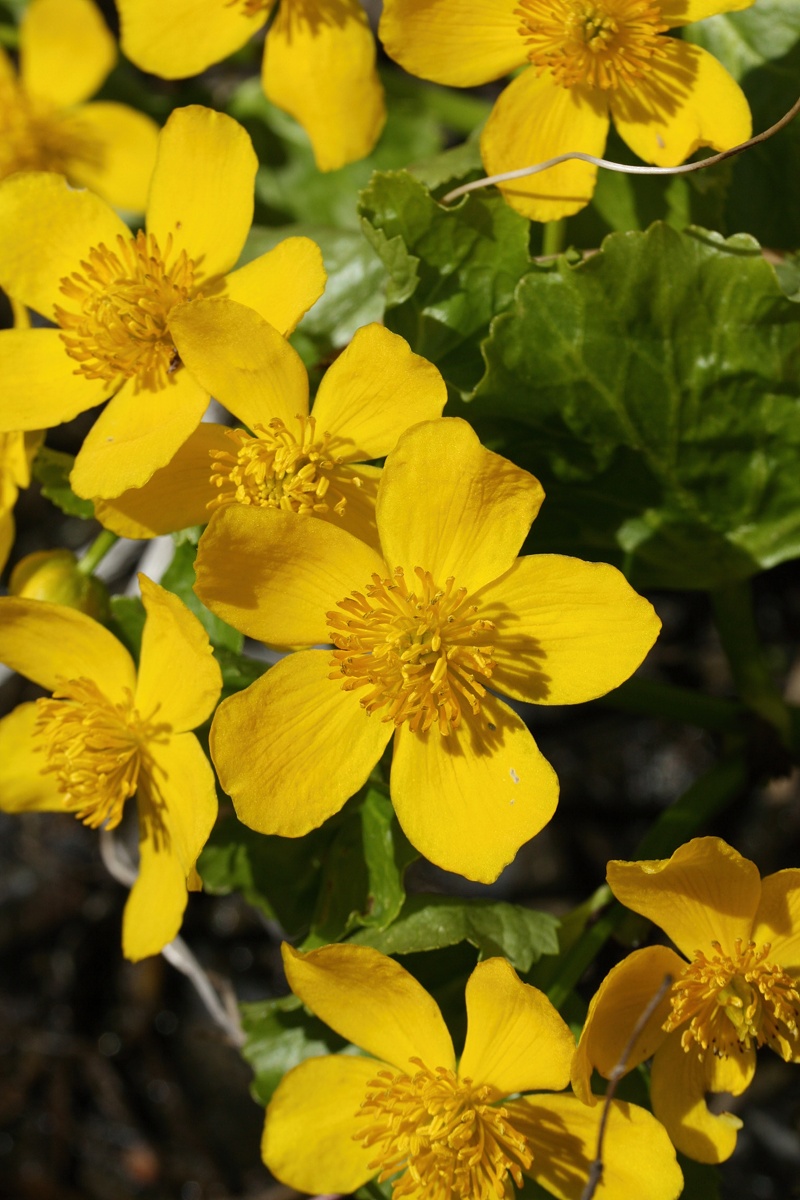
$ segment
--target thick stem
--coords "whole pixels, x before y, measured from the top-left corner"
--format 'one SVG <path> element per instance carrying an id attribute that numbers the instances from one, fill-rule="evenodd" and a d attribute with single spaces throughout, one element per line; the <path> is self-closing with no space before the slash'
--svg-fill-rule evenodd
<path id="1" fill-rule="evenodd" d="M 77 570 L 87 576 L 91 576 L 99 564 L 120 536 L 107 530 L 103 530 L 80 559 L 77 564 Z"/>
<path id="2" fill-rule="evenodd" d="M 560 254 L 564 248 L 566 241 L 566 217 L 562 219 L 546 222 L 543 227 L 543 246 L 542 253 L 543 257 L 554 257 Z"/>

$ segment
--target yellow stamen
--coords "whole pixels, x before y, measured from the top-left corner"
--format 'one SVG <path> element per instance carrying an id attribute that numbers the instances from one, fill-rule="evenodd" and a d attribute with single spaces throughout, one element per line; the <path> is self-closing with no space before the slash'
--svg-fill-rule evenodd
<path id="1" fill-rule="evenodd" d="M 494 623 L 477 618 L 478 606 L 469 604 L 465 588 L 456 589 L 452 576 L 440 588 L 429 573 L 420 567 L 414 569 L 419 582 L 419 595 L 409 591 L 402 568 L 397 567 L 392 581 L 374 575 L 364 594 L 355 592 L 337 604 L 345 613 L 330 612 L 326 615 L 335 649 L 330 679 L 343 678 L 344 691 L 370 686 L 370 691 L 360 702 L 368 713 L 387 707 L 383 720 L 399 726 L 406 721 L 413 732 L 425 732 L 436 723 L 441 734 L 446 735 L 460 726 L 463 700 L 477 716 L 495 663 L 491 657 Z"/>
<path id="2" fill-rule="evenodd" d="M 540 74 L 549 71 L 560 86 L 571 87 L 580 84 L 606 90 L 632 83 L 644 76 L 652 59 L 665 56 L 669 48 L 666 39 L 660 36 L 669 27 L 662 19 L 662 6 L 659 0 L 519 0 L 519 7 L 514 11 L 521 21 L 519 32 L 526 44 L 528 58 Z"/>
<path id="3" fill-rule="evenodd" d="M 67 175 L 80 163 L 98 169 L 103 165 L 103 147 L 92 133 L 81 122 L 79 115 L 59 112 L 46 104 L 29 97 L 13 79 L 2 79 L 0 83 L 0 178 L 21 171 L 50 171 Z"/>
<path id="4" fill-rule="evenodd" d="M 302 514 L 322 514 L 332 509 L 340 517 L 345 511 L 346 499 L 335 486 L 335 469 L 340 460 L 328 452 L 330 434 L 324 433 L 318 438 L 314 418 L 298 416 L 299 435 L 295 436 L 279 418 L 272 419 L 267 426 L 255 425 L 252 436 L 240 428 L 225 431 L 236 447 L 236 452 L 211 450 L 212 466 L 211 481 L 221 492 L 207 506 L 213 508 L 236 503 L 261 507 L 277 508 Z M 360 480 L 354 475 L 352 483 L 358 487 Z"/>
<path id="5" fill-rule="evenodd" d="M 43 741 L 39 748 L 48 758 L 42 773 L 54 773 L 67 810 L 90 827 L 114 829 L 121 820 L 125 801 L 135 793 L 147 744 L 164 736 L 171 727 L 141 717 L 128 690 L 123 704 L 112 704 L 92 680 L 81 679 L 60 682 L 51 699 L 39 699 L 36 735 Z"/>
<path id="6" fill-rule="evenodd" d="M 736 938 L 734 955 L 725 955 L 719 942 L 711 943 L 716 953 L 711 957 L 697 950 L 693 962 L 672 988 L 672 1011 L 663 1028 L 669 1032 L 689 1022 L 682 1035 L 682 1045 L 687 1052 L 695 1045 L 700 1059 L 709 1049 L 720 1058 L 767 1044 L 788 1062 L 797 1053 L 800 998 L 797 982 L 779 966 L 769 961 L 771 944 L 758 945 Z"/>
<path id="7" fill-rule="evenodd" d="M 383 1069 L 369 1084 L 369 1091 L 356 1116 L 371 1123 L 353 1137 L 377 1153 L 368 1167 L 380 1170 L 380 1182 L 399 1172 L 404 1172 L 393 1184 L 393 1200 L 411 1196 L 415 1200 L 500 1200 L 513 1194 L 511 1180 L 521 1189 L 523 1182 L 522 1170 L 530 1167 L 534 1159 L 524 1137 L 509 1123 L 507 1109 L 491 1105 L 491 1089 L 487 1086 L 475 1088 L 471 1079 L 458 1080 L 453 1072 L 440 1066 L 433 1072 L 417 1058 L 410 1061 L 418 1069 L 412 1075 Z"/>
<path id="8" fill-rule="evenodd" d="M 76 373 L 120 387 L 126 379 L 135 378 L 136 389 L 161 390 L 180 362 L 167 324 L 171 308 L 196 296 L 194 263 L 183 249 L 168 266 L 174 245 L 170 234 L 162 254 L 154 235 L 140 232 L 134 237 L 117 236 L 115 250 L 102 243 L 91 249 L 80 270 L 61 280 L 61 292 L 78 307 L 69 310 L 56 305 L 55 314 L 67 352 L 79 365 Z"/>

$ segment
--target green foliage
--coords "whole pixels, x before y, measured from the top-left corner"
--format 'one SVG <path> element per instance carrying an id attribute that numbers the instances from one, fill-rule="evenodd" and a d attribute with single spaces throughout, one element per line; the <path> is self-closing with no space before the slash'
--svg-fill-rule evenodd
<path id="1" fill-rule="evenodd" d="M 141 643 L 146 615 L 144 607 L 139 597 L 115 595 L 109 599 L 111 613 L 109 628 L 128 650 L 137 664 L 140 657 Z"/>
<path id="2" fill-rule="evenodd" d="M 188 530 L 175 537 L 175 549 L 172 561 L 162 577 L 161 583 L 163 587 L 177 595 L 202 623 L 214 648 L 221 647 L 240 654 L 244 641 L 243 635 L 207 609 L 194 592 L 195 574 L 194 568 L 199 530 Z"/>
<path id="3" fill-rule="evenodd" d="M 308 1013 L 294 995 L 285 998 L 241 1005 L 242 1023 L 246 1038 L 242 1053 L 253 1069 L 254 1077 L 251 1087 L 253 1098 L 259 1103 L 266 1105 L 285 1074 L 307 1058 L 340 1052 L 348 1044 L 326 1025 Z"/>
<path id="4" fill-rule="evenodd" d="M 399 955 L 438 949 L 465 941 L 476 947 L 482 958 L 500 955 L 506 957 L 518 971 L 527 972 L 541 956 L 558 952 L 558 921 L 550 915 L 503 902 L 440 896 L 416 895 L 410 897 L 394 923 L 384 931 L 362 930 L 353 935 L 351 941 L 372 946 L 386 954 Z"/>
<path id="5" fill-rule="evenodd" d="M 88 520 L 94 517 L 94 506 L 92 501 L 79 498 L 73 491 L 69 482 L 69 477 L 74 461 L 74 456 L 42 445 L 36 455 L 32 468 L 34 478 L 40 483 L 42 494 L 66 514 Z"/>
<path id="6" fill-rule="evenodd" d="M 561 258 L 556 266 L 533 270 L 519 283 L 514 308 L 498 317 L 483 348 L 487 369 L 465 414 L 478 423 L 490 444 L 542 478 L 548 497 L 531 539 L 531 547 L 617 561 L 639 586 L 710 588 L 748 576 L 800 553 L 800 492 L 796 464 L 800 435 L 797 371 L 800 354 L 800 308 L 785 296 L 774 272 L 750 237 L 725 240 L 697 229 L 683 234 L 658 224 L 645 234 L 612 235 L 597 255 L 576 266 Z"/>

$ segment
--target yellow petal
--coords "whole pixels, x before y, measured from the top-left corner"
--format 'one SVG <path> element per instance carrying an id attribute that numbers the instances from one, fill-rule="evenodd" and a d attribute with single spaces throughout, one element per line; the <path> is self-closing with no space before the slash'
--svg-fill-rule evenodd
<path id="1" fill-rule="evenodd" d="M 184 249 L 199 269 L 196 278 L 207 280 L 230 269 L 238 258 L 252 221 L 254 180 L 258 164 L 249 135 L 237 122 L 224 114 L 196 105 L 174 110 L 161 132 L 147 209 L 147 230 L 156 237 L 163 252 L 169 236 L 177 253 Z"/>
<path id="2" fill-rule="evenodd" d="M 76 183 L 90 188 L 115 207 L 139 213 L 144 211 L 158 143 L 158 126 L 148 116 L 126 105 L 112 102 L 97 102 L 84 106 L 63 120 L 68 129 L 81 136 L 90 139 L 97 153 L 90 158 L 75 158 L 69 165 L 69 176 Z"/>
<path id="3" fill-rule="evenodd" d="M 292 332 L 300 320 L 323 293 L 327 277 L 324 267 L 321 250 L 315 242 L 305 237 L 293 237 L 285 239 L 273 248 L 225 277 L 223 294 L 230 299 L 253 309 L 282 334 L 287 335 Z"/>
<path id="4" fill-rule="evenodd" d="M 705 837 L 692 840 L 675 851 L 670 859 L 638 862 L 613 861 L 608 863 L 607 880 L 614 894 L 621 903 L 661 927 L 685 956 L 691 959 L 697 949 L 709 953 L 713 941 L 719 941 L 726 955 L 734 953 L 736 937 L 748 943 L 761 893 L 759 873 L 756 866 L 719 838 Z"/>
<path id="5" fill-rule="evenodd" d="M 331 641 L 326 614 L 355 589 L 364 589 L 374 572 L 386 576 L 386 567 L 374 550 L 334 525 L 290 512 L 234 505 L 215 513 L 200 541 L 195 565 L 197 594 L 212 611 L 249 636 L 273 645 L 290 646 L 312 645 Z"/>
<path id="6" fill-rule="evenodd" d="M 505 1105 L 515 1129 L 526 1136 L 533 1154 L 533 1165 L 525 1172 L 560 1200 L 580 1200 L 586 1187 L 589 1168 L 595 1157 L 602 1108 L 588 1108 L 571 1095 L 535 1095 Z M 633 1104 L 611 1101 L 603 1150 L 603 1176 L 594 1194 L 598 1200 L 675 1200 L 683 1190 L 683 1178 L 672 1147 L 663 1128 L 651 1113 Z"/>
<path id="7" fill-rule="evenodd" d="M 25 91 L 38 99 L 47 101 L 55 107 L 66 108 L 87 99 L 99 89 L 116 62 L 116 43 L 96 4 L 89 0 L 32 0 L 23 16 L 20 31 L 20 76 Z"/>
<path id="8" fill-rule="evenodd" d="M 161 951 L 179 932 L 188 897 L 187 880 L 212 829 L 217 811 L 214 777 L 209 763 L 193 734 L 183 733 L 164 741 L 154 740 L 146 747 L 149 763 L 147 777 L 140 777 L 138 798 L 140 871 L 126 905 L 123 920 L 123 951 L 126 957 L 134 961 Z"/>
<path id="9" fill-rule="evenodd" d="M 681 1045 L 681 1030 L 669 1035 L 654 1057 L 651 1074 L 651 1101 L 654 1113 L 664 1126 L 676 1148 L 690 1158 L 707 1163 L 723 1162 L 734 1152 L 741 1121 L 731 1113 L 712 1114 L 706 1105 L 705 1094 L 707 1089 L 706 1066 L 696 1053 L 684 1051 Z"/>
<path id="10" fill-rule="evenodd" d="M 738 84 L 713 56 L 700 47 L 672 38 L 664 38 L 667 56 L 653 61 L 648 76 L 609 94 L 609 103 L 617 130 L 633 151 L 647 162 L 666 167 L 682 163 L 703 145 L 718 150 L 728 149 L 748 139 L 752 132 L 752 120 L 747 100 Z"/>
<path id="11" fill-rule="evenodd" d="M 307 1059 L 284 1076 L 268 1107 L 261 1148 L 264 1162 L 275 1177 L 290 1188 L 306 1192 L 344 1195 L 352 1193 L 376 1173 L 369 1165 L 374 1155 L 374 1148 L 365 1149 L 363 1143 L 352 1140 L 364 1122 L 358 1120 L 357 1113 L 367 1094 L 368 1086 L 382 1065 L 371 1059 L 346 1055 Z"/>
<path id="12" fill-rule="evenodd" d="M 295 416 L 308 414 L 308 377 L 300 356 L 278 332 L 253 310 L 224 297 L 194 301 L 176 308 L 170 315 L 170 329 L 183 362 L 203 387 L 252 430 L 257 423 L 266 426 L 271 419 L 280 418 L 289 428 L 296 429 Z"/>
<path id="13" fill-rule="evenodd" d="M 90 380 L 74 371 L 76 364 L 67 354 L 59 332 L 53 329 L 15 329 L 0 331 L 0 351 L 2 355 L 4 396 L 0 421 L 0 430 L 14 431 L 49 428 L 71 419 L 79 413 L 102 402 L 108 394 L 108 386 L 102 381 Z"/>
<path id="14" fill-rule="evenodd" d="M 508 962 L 501 958 L 492 958 L 477 965 L 466 985 L 468 1028 L 464 1051 L 459 1068 L 459 1078 L 471 1078 L 476 1085 L 490 1084 L 500 1096 L 536 1089 L 561 1090 L 568 1085 L 570 1063 L 575 1047 L 574 1039 L 567 1025 L 542 991 L 522 982 Z"/>
<path id="15" fill-rule="evenodd" d="M 142 488 L 130 489 L 117 498 L 109 500 L 95 499 L 95 516 L 105 527 L 122 536 L 135 539 L 155 537 L 207 522 L 210 514 L 208 506 L 219 492 L 211 482 L 211 450 L 228 451 L 231 445 L 224 426 L 203 422 L 193 432 L 166 466 L 156 471 Z"/>
<path id="16" fill-rule="evenodd" d="M 430 572 L 440 586 L 452 575 L 457 587 L 465 587 L 470 594 L 509 570 L 544 498 L 539 481 L 508 460 L 484 448 L 469 425 L 461 419 L 444 419 L 420 424 L 403 435 L 385 464 L 377 505 L 377 521 L 386 562 L 392 567 L 402 566 L 408 579 L 413 580 L 415 566 Z"/>
<path id="17" fill-rule="evenodd" d="M 519 558 L 508 573 L 488 586 L 474 598 L 480 617 L 496 623 L 496 640 L 492 654 L 498 666 L 492 675 L 492 687 L 517 699 L 546 704 L 575 704 L 606 694 L 629 677 L 641 663 L 657 637 L 661 624 L 650 603 L 635 592 L 615 567 L 557 555 L 538 555 Z"/>
<path id="18" fill-rule="evenodd" d="M 166 387 L 158 391 L 136 390 L 135 380 L 129 380 L 103 411 L 86 437 L 76 459 L 70 479 L 74 491 L 80 496 L 112 498 L 132 488 L 144 485 L 156 470 L 166 465 L 199 424 L 208 403 L 208 393 L 185 368 L 170 376 Z"/>
<path id="19" fill-rule="evenodd" d="M 771 946 L 770 959 L 793 973 L 797 973 L 800 968 L 800 869 L 786 869 L 766 877 L 762 880 L 760 901 L 751 938 L 760 946 L 767 941 Z"/>
<path id="20" fill-rule="evenodd" d="M 166 79 L 183 78 L 197 74 L 236 51 L 265 23 L 270 7 L 247 15 L 243 5 L 224 4 L 217 0 L 170 0 L 166 4 L 159 0 L 118 0 L 121 29 L 121 46 L 124 54 L 141 69 Z"/>
<path id="21" fill-rule="evenodd" d="M 365 714 L 355 693 L 343 691 L 337 681 L 329 680 L 331 652 L 314 650 L 297 652 L 280 661 L 250 687 L 226 699 L 216 711 L 209 744 L 222 787 L 230 795 L 240 821 L 257 831 L 296 838 L 319 826 L 339 809 L 365 782 L 391 736 L 391 726 Z"/>
<path id="22" fill-rule="evenodd" d="M 533 165 L 571 151 L 603 156 L 609 124 L 607 95 L 582 84 L 566 88 L 555 83 L 548 71 L 540 77 L 530 68 L 516 78 L 499 97 L 481 136 L 481 152 L 487 174 L 492 175 Z M 572 160 L 535 175 L 499 185 L 503 196 L 512 207 L 533 220 L 545 222 L 568 216 L 582 209 L 591 199 L 594 191 L 597 167 L 579 160 Z"/>
<path id="23" fill-rule="evenodd" d="M 711 16 L 746 9 L 752 6 L 755 0 L 661 0 L 661 11 L 664 22 L 668 24 L 670 29 L 701 20 Z"/>
<path id="24" fill-rule="evenodd" d="M 383 91 L 375 67 L 375 44 L 366 14 L 358 0 L 339 0 L 332 6 L 329 0 L 311 0 L 303 5 L 282 4 L 267 34 L 263 67 L 263 87 L 268 99 L 298 120 L 310 138 L 319 170 L 331 171 L 365 156 L 374 147 L 386 119 Z"/>
<path id="25" fill-rule="evenodd" d="M 358 329 L 350 344 L 325 373 L 314 404 L 313 413 L 319 429 L 330 433 L 335 444 L 334 452 L 350 462 L 382 458 L 392 450 L 401 434 L 414 424 L 440 417 L 447 398 L 447 389 L 438 369 L 422 357 L 413 353 L 405 340 L 376 323 Z"/>
<path id="26" fill-rule="evenodd" d="M 343 464 L 336 469 L 332 487 L 347 501 L 344 512 L 340 515 L 331 506 L 326 513 L 316 514 L 319 518 L 339 527 L 365 543 L 380 555 L 380 542 L 377 528 L 375 506 L 382 469 L 364 465 Z"/>
<path id="27" fill-rule="evenodd" d="M 395 961 L 371 947 L 338 944 L 301 954 L 284 941 L 282 952 L 287 979 L 292 990 L 312 1012 L 343 1037 L 378 1058 L 403 1070 L 408 1070 L 410 1058 L 419 1057 L 432 1071 L 439 1067 L 455 1069 L 455 1057 L 451 1039 L 437 1003 L 415 978 Z"/>
<path id="28" fill-rule="evenodd" d="M 2 597 L 0 601 L 0 661 L 44 688 L 54 691 L 60 679 L 73 680 L 83 677 L 93 680 L 105 696 L 114 702 L 123 701 L 125 689 L 134 690 L 136 679 L 134 664 L 128 652 L 110 632 L 97 622 L 79 611 L 48 602 L 15 597 Z"/>
<path id="29" fill-rule="evenodd" d="M 63 795 L 58 788 L 55 775 L 42 773 L 48 761 L 38 748 L 42 745 L 34 736 L 39 709 L 35 701 L 20 705 L 0 721 L 0 810 L 11 813 L 27 811 L 64 811 Z"/>
<path id="30" fill-rule="evenodd" d="M 130 235 L 127 227 L 106 203 L 91 191 L 72 189 L 63 176 L 44 172 L 20 173 L 0 182 L 0 227 L 14 230 L 14 236 L 4 238 L 0 247 L 0 285 L 17 300 L 52 320 L 54 305 L 65 300 L 60 290 L 60 281 L 78 269 L 90 249 L 102 242 L 110 247 L 118 235 L 128 240 Z"/>
<path id="31" fill-rule="evenodd" d="M 391 795 L 401 825 L 412 844 L 436 865 L 479 882 L 492 883 L 524 843 L 540 831 L 552 817 L 558 800 L 558 779 L 520 717 L 489 694 L 483 699 L 480 719 L 465 713 L 462 728 L 444 738 L 434 725 L 426 734 L 412 733 L 405 724 L 397 732 L 391 776 Z"/>
<path id="32" fill-rule="evenodd" d="M 457 87 L 467 87 L 485 83 L 508 73 L 525 61 L 524 45 L 519 34 L 518 0 L 439 0 L 438 4 L 425 0 L 385 0 L 379 27 L 379 35 L 387 54 L 413 75 Z"/>
<path id="33" fill-rule="evenodd" d="M 733 1095 L 740 1095 L 749 1087 L 754 1077 L 756 1066 L 756 1047 L 745 1048 L 740 1044 L 737 1053 L 719 1056 L 709 1052 L 705 1056 L 706 1080 L 706 1090 L 715 1093 L 729 1093 Z M 691 1046 L 689 1053 L 695 1051 L 697 1047 Z"/>
<path id="34" fill-rule="evenodd" d="M 142 714 L 156 713 L 156 720 L 166 722 L 178 733 L 198 726 L 210 716 L 219 697 L 222 681 L 220 669 L 214 657 L 205 629 L 179 598 L 140 574 L 139 579 L 142 599 L 147 615 L 143 634 L 138 681 L 135 699 L 136 706 Z"/>
<path id="35" fill-rule="evenodd" d="M 652 946 L 632 952 L 608 973 L 592 999 L 571 1068 L 572 1085 L 575 1092 L 584 1103 L 591 1104 L 595 1102 L 591 1087 L 593 1068 L 608 1079 L 621 1058 L 636 1025 L 669 974 L 675 981 L 682 976 L 688 964 L 665 946 Z M 671 1011 L 671 1000 L 666 994 L 629 1052 L 627 1069 L 631 1070 L 653 1055 L 666 1036 L 661 1027 Z"/>

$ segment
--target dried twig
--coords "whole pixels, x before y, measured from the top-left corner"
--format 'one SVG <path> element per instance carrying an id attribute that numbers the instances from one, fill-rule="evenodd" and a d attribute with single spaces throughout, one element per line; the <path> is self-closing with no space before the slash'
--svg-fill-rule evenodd
<path id="1" fill-rule="evenodd" d="M 638 1019 L 629 1039 L 622 1051 L 619 1059 L 610 1073 L 608 1087 L 604 1098 L 603 1109 L 599 1126 L 595 1157 L 590 1165 L 586 1184 L 580 1200 L 591 1200 L 602 1179 L 603 1171 L 602 1152 L 607 1125 L 611 1109 L 611 1104 L 619 1082 L 628 1070 L 628 1062 L 638 1039 L 672 984 L 674 979 L 668 973 Z"/>
<path id="2" fill-rule="evenodd" d="M 800 112 L 800 97 L 790 110 L 777 122 L 765 131 L 734 147 L 699 161 L 674 167 L 653 167 L 622 164 L 581 152 L 569 152 L 533 165 L 483 178 L 460 186 L 442 197 L 441 203 L 446 204 L 474 190 L 497 184 L 535 175 L 570 160 L 578 160 L 619 173 L 637 175 L 669 176 L 690 173 L 716 165 L 769 139 L 791 122 Z"/>

